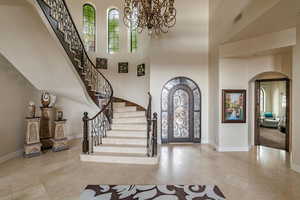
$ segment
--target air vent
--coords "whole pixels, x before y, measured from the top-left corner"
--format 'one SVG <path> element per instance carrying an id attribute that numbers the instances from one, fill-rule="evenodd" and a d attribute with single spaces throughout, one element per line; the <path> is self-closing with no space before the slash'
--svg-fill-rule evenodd
<path id="1" fill-rule="evenodd" d="M 243 13 L 241 13 L 237 15 L 234 20 L 234 24 L 241 20 L 243 16 Z"/>

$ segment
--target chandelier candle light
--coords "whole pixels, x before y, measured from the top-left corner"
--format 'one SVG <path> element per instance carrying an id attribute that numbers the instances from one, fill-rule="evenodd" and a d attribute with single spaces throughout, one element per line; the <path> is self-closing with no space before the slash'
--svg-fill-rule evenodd
<path id="1" fill-rule="evenodd" d="M 127 27 L 131 29 L 136 30 L 140 33 L 146 28 L 149 30 L 149 34 L 152 36 L 153 32 L 157 35 L 168 32 L 170 28 L 174 27 L 176 23 L 176 10 L 174 6 L 175 0 L 125 0 L 124 13 L 124 22 Z"/>

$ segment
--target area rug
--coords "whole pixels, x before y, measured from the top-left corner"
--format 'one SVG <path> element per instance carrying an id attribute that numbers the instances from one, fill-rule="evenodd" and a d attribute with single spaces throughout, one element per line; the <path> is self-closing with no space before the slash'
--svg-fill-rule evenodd
<path id="1" fill-rule="evenodd" d="M 213 185 L 88 185 L 82 193 L 81 192 L 80 200 L 224 200 L 225 197 L 218 187 Z"/>

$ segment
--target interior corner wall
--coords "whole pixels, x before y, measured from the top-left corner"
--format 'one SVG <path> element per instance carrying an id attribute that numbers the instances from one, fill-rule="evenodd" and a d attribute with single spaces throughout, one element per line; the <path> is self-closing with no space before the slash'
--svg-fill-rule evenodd
<path id="1" fill-rule="evenodd" d="M 220 0 L 210 0 L 209 3 L 209 98 L 210 106 L 208 107 L 209 123 L 209 133 L 208 131 L 209 137 L 209 143 L 213 145 L 214 147 L 218 146 L 218 130 L 219 110 L 219 56 L 219 52 L 218 39 L 216 38 L 218 25 L 216 22 L 216 15 L 217 15 L 216 11 L 219 1 Z"/>
<path id="2" fill-rule="evenodd" d="M 300 174 L 300 125 L 299 121 L 300 115 L 300 104 L 298 103 L 300 100 L 300 92 L 299 94 L 300 88 L 300 16 L 298 11 L 297 23 L 297 40 L 296 45 L 293 51 L 293 73 L 292 78 L 293 80 L 292 85 L 293 83 L 292 92 L 292 100 L 293 104 L 292 111 L 292 134 L 293 132 L 292 139 L 292 148 L 291 165 L 292 169 L 299 172 Z M 300 10 L 300 6 L 299 4 L 298 10 L 299 12 Z"/>
<path id="3" fill-rule="evenodd" d="M 149 43 L 149 38 L 147 30 L 138 35 L 138 48 L 136 52 L 132 53 L 129 50 L 130 44 L 129 35 L 129 31 L 123 22 L 123 2 L 119 0 L 75 0 L 66 0 L 67 5 L 72 15 L 73 19 L 80 34 L 83 35 L 83 4 L 88 3 L 94 6 L 96 10 L 96 52 L 88 52 L 92 62 L 96 63 L 96 58 L 99 57 L 108 59 L 108 69 L 99 69 L 110 82 L 114 90 L 114 96 L 128 100 L 144 107 L 147 107 L 148 101 L 148 93 L 150 90 L 150 75 L 148 51 Z M 107 12 L 109 8 L 116 8 L 120 10 L 120 49 L 118 53 L 110 54 L 108 53 Z M 118 73 L 118 62 L 129 62 L 129 73 Z M 137 65 L 144 63 L 146 66 L 146 71 L 145 76 L 137 77 Z"/>
<path id="4" fill-rule="evenodd" d="M 188 0 L 184 1 L 176 1 L 176 9 L 180 11 L 177 16 L 177 22 L 175 27 L 171 29 L 169 33 L 161 36 L 160 38 L 154 38 L 151 40 L 150 57 L 150 91 L 153 97 L 153 112 L 157 112 L 160 119 L 161 105 L 161 90 L 166 82 L 175 77 L 182 76 L 187 77 L 195 81 L 201 90 L 202 98 L 202 119 L 201 123 L 202 137 L 202 143 L 208 143 L 208 109 L 209 105 L 208 98 L 208 57 L 209 49 L 208 45 L 209 37 L 209 1 L 207 0 L 198 1 Z M 159 134 L 161 131 L 160 120 L 159 121 L 158 126 Z"/>
<path id="5" fill-rule="evenodd" d="M 219 68 L 219 84 L 220 94 L 222 93 L 222 89 L 247 89 L 247 119 L 246 123 L 242 124 L 223 124 L 221 121 L 221 113 L 219 116 L 219 145 L 218 147 L 219 151 L 247 151 L 252 143 L 254 135 L 253 133 L 254 129 L 253 117 L 254 107 L 253 101 L 254 99 L 254 85 L 253 81 L 256 76 L 262 73 L 271 71 L 276 72 L 276 70 L 281 69 L 276 67 L 275 56 L 270 55 L 268 56 L 258 56 L 246 58 L 221 58 Z M 219 104 L 222 105 L 222 98 L 220 95 L 219 100 Z M 219 112 L 222 113 L 221 107 Z M 281 73 L 283 71 L 277 71 Z"/>
<path id="6" fill-rule="evenodd" d="M 15 152 L 21 153 L 23 148 L 26 129 L 26 125 L 27 107 L 30 101 L 34 101 L 36 105 L 39 103 L 40 92 L 30 84 L 28 80 L 22 76 L 20 72 L 13 67 L 1 54 L 0 57 L 0 88 L 1 94 L 0 113 L 1 113 L 0 120 L 0 139 L 1 143 L 0 148 L 0 163 L 2 156 L 7 156 L 7 155 L 11 158 L 9 155 L 17 155 Z"/>

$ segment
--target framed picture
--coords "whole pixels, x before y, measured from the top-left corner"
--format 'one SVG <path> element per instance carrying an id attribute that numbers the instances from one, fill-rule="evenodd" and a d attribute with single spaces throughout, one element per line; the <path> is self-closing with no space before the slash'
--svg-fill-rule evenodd
<path id="1" fill-rule="evenodd" d="M 137 76 L 145 76 L 145 64 L 141 64 L 137 66 Z"/>
<path id="2" fill-rule="evenodd" d="M 222 105 L 223 103 L 222 110 L 222 122 L 225 123 L 246 123 L 246 90 L 223 90 Z"/>
<path id="3" fill-rule="evenodd" d="M 96 58 L 96 68 L 101 69 L 107 69 L 108 67 L 108 60 L 105 58 Z"/>
<path id="4" fill-rule="evenodd" d="M 118 64 L 118 73 L 128 73 L 128 62 L 121 62 L 119 63 Z"/>

